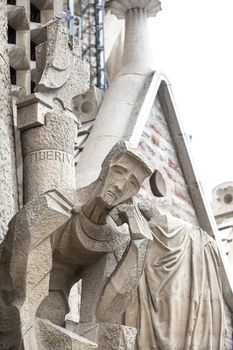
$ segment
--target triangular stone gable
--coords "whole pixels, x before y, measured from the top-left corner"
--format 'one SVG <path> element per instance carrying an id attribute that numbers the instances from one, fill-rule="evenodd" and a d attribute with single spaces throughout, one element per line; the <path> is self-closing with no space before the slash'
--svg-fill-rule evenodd
<path id="1" fill-rule="evenodd" d="M 183 173 L 175 145 L 171 136 L 165 114 L 164 114 L 158 95 L 157 95 L 152 107 L 151 112 L 143 131 L 139 144 L 139 149 L 145 154 L 154 166 L 154 169 L 159 169 L 163 168 L 167 177 L 169 188 L 170 190 L 168 194 L 169 198 L 174 205 L 180 217 L 194 224 L 198 225 L 198 219 L 189 193 L 188 186 Z M 155 198 L 149 187 L 149 182 L 143 185 L 145 190 L 143 194 L 148 198 Z"/>

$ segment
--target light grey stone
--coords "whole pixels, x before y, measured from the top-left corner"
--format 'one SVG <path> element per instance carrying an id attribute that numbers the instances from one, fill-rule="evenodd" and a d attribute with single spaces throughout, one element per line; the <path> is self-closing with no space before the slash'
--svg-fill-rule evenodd
<path id="1" fill-rule="evenodd" d="M 10 26 L 18 30 L 28 30 L 29 28 L 29 23 L 25 9 L 23 6 L 7 5 L 7 12 L 8 22 Z"/>
<path id="2" fill-rule="evenodd" d="M 225 251 L 229 265 L 230 271 L 232 270 L 233 266 L 233 182 L 226 182 L 221 184 L 220 184 L 213 189 L 212 194 L 212 208 L 217 224 L 219 231 L 218 236 L 221 241 L 223 245 L 223 250 Z"/>
<path id="3" fill-rule="evenodd" d="M 148 16 L 156 16 L 157 12 L 161 11 L 161 4 L 159 0 L 130 0 L 124 1 L 126 0 L 115 0 L 111 1 L 111 9 L 112 13 L 116 15 L 119 19 L 121 19 L 125 18 L 125 15 L 129 10 L 134 9 L 142 9 L 146 11 Z"/>
<path id="4" fill-rule="evenodd" d="M 132 300 L 132 305 L 127 311 L 125 317 L 127 325 L 137 327 L 138 333 L 136 345 L 136 349 L 170 348 L 181 349 L 199 348 L 216 350 L 223 349 L 225 329 L 224 314 L 224 303 L 220 269 L 215 259 L 219 258 L 217 244 L 209 235 L 198 227 L 178 219 L 166 212 L 165 207 L 162 211 L 158 205 L 152 214 L 149 224 L 153 234 L 153 239 L 148 248 L 144 268 L 137 295 Z"/>
<path id="5" fill-rule="evenodd" d="M 24 166 L 24 203 L 34 199 L 39 195 L 51 189 L 56 189 L 60 191 L 72 201 L 74 200 L 75 186 L 74 150 L 74 142 L 76 137 L 77 127 L 76 121 L 72 118 L 68 112 L 55 108 L 44 115 L 45 122 L 44 126 L 33 127 L 23 132 L 21 137 Z"/>
<path id="6" fill-rule="evenodd" d="M 61 101 L 64 107 L 72 111 L 73 106 L 72 101 L 73 98 L 85 92 L 89 87 L 89 66 L 87 62 L 82 59 L 81 50 L 81 43 L 76 38 L 74 41 L 71 49 L 71 43 L 69 43 L 68 34 L 67 30 L 59 20 L 49 22 L 46 26 L 47 34 L 47 41 L 37 46 L 37 70 L 38 74 L 36 91 L 41 92 L 49 92 L 52 97 Z"/>
<path id="7" fill-rule="evenodd" d="M 52 350 L 54 349 L 59 350 L 89 350 L 98 348 L 97 344 L 70 331 L 55 325 L 47 320 L 36 319 L 36 328 L 38 340 L 38 350 Z"/>
<path id="8" fill-rule="evenodd" d="M 43 299 L 48 295 L 49 289 L 49 276 L 52 265 L 52 253 L 51 236 L 65 224 L 69 219 L 69 204 L 57 192 L 50 192 L 29 203 L 20 210 L 10 223 L 9 230 L 1 246 L 0 267 L 0 288 L 1 292 L 0 305 L 0 323 L 4 330 L 4 336 L 0 338 L 0 348 L 8 349 L 12 345 L 14 349 L 19 349 L 22 343 L 22 349 L 32 350 L 37 349 L 36 343 L 34 323 L 38 307 Z"/>
<path id="9" fill-rule="evenodd" d="M 73 109 L 74 113 L 79 119 L 82 124 L 85 123 L 89 122 L 94 120 L 97 114 L 101 104 L 103 97 L 103 91 L 102 91 L 94 86 L 92 86 L 86 93 L 73 98 Z"/>
<path id="10" fill-rule="evenodd" d="M 134 345 L 136 334 L 136 329 L 132 327 L 123 326 L 118 324 L 106 323 L 82 323 L 76 324 L 70 320 L 66 326 L 75 333 L 82 335 L 95 342 L 98 343 L 98 349 L 103 350 L 134 350 Z"/>
<path id="11" fill-rule="evenodd" d="M 59 325 L 63 325 L 65 321 L 65 311 L 68 307 L 68 294 L 73 284 L 82 278 L 81 322 L 92 322 L 96 320 L 96 309 L 106 281 L 114 271 L 130 241 L 130 236 L 127 223 L 117 226 L 109 215 L 111 209 L 120 203 L 130 198 L 139 191 L 141 184 L 145 178 L 151 174 L 151 169 L 142 155 L 127 142 L 121 142 L 113 148 L 104 162 L 98 181 L 86 188 L 77 192 L 77 197 L 79 201 L 72 211 L 72 217 L 69 223 L 64 229 L 62 234 L 53 244 L 54 248 L 53 259 L 53 268 L 51 272 L 50 294 L 42 304 L 39 313 L 41 318 L 47 318 Z M 54 320 L 53 308 L 58 310 Z M 120 250 L 120 256 L 114 255 Z M 58 298 L 58 290 L 61 296 Z M 57 301 L 57 307 L 53 304 Z"/>
<path id="12" fill-rule="evenodd" d="M 59 21 L 52 21 L 46 26 L 47 40 L 39 46 L 37 59 L 38 77 L 37 92 L 33 94 L 21 97 L 18 102 L 18 127 L 22 134 L 22 138 L 21 136 L 24 170 L 24 203 L 34 199 L 41 194 L 52 189 L 57 189 L 72 201 L 74 201 L 75 185 L 74 148 L 79 122 L 77 118 L 72 112 L 72 99 L 77 95 L 79 95 L 87 90 L 89 83 L 87 63 L 81 59 L 81 48 L 80 43 L 74 42 L 71 49 L 67 31 Z"/>
<path id="13" fill-rule="evenodd" d="M 0 224 L 0 240 L 1 242 L 7 230 L 8 223 L 12 217 L 18 210 L 18 197 L 16 181 L 15 152 L 15 143 L 14 134 L 13 115 L 11 105 L 11 90 L 9 72 L 9 60 L 7 50 L 7 9 L 5 1 L 1 0 L 0 3 L 0 82 L 1 80 L 0 97 L 1 108 L 0 117 L 0 138 L 1 142 L 0 153 Z"/>
<path id="14" fill-rule="evenodd" d="M 81 154 L 76 169 L 76 181 L 78 189 L 85 186 L 97 179 L 101 166 L 103 160 L 115 143 L 123 139 L 130 140 L 137 125 L 137 121 L 139 117 L 139 113 L 149 87 L 154 69 L 153 59 L 148 40 L 147 13 L 145 9 L 148 5 L 152 8 L 157 10 L 158 1 L 145 1 L 141 2 L 135 1 L 117 1 L 113 1 L 109 6 L 118 7 L 126 14 L 124 55 L 123 60 L 123 67 L 118 75 L 111 84 L 106 95 L 104 97 L 89 137 L 84 149 Z"/>
<path id="15" fill-rule="evenodd" d="M 68 312 L 68 295 L 73 284 L 82 277 L 83 283 L 81 306 L 81 322 L 89 318 L 93 323 L 99 318 L 111 320 L 111 324 L 101 327 L 97 338 L 100 349 L 133 349 L 136 330 L 116 324 L 129 302 L 129 297 L 136 288 L 141 274 L 146 251 L 143 239 L 147 223 L 133 207 L 128 210 L 129 226 L 134 217 L 137 222 L 131 225 L 132 229 L 128 229 L 127 222 L 118 227 L 109 215 L 111 209 L 135 195 L 139 190 L 142 183 L 152 172 L 144 157 L 127 142 L 120 142 L 113 148 L 103 163 L 103 168 L 98 181 L 80 193 L 78 205 L 71 210 L 71 203 L 57 191 L 51 191 L 26 204 L 12 220 L 8 233 L 1 247 L 0 258 L 0 286 L 1 294 L 0 305 L 1 325 L 4 331 L 4 338 L 0 338 L 0 347 L 8 348 L 13 347 L 27 350 L 48 349 L 58 348 L 83 349 L 95 348 L 96 344 L 91 343 L 62 328 L 65 324 L 65 316 Z M 104 297 L 105 301 L 101 302 L 104 307 L 103 317 L 99 317 L 98 304 L 107 281 L 116 273 L 110 287 L 114 286 L 114 293 L 108 299 L 108 283 Z M 130 270 L 129 274 L 122 274 L 121 267 L 117 272 L 117 267 L 122 259 Z M 112 300 L 122 301 L 120 309 L 112 308 Z M 124 253 L 130 241 L 129 231 L 134 239 L 125 256 Z M 117 287 L 120 276 L 124 281 Z M 10 322 L 13 316 L 14 322 Z"/>

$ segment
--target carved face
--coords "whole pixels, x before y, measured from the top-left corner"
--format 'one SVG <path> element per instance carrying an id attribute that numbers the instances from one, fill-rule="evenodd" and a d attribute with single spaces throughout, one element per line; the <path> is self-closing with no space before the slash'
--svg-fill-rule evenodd
<path id="1" fill-rule="evenodd" d="M 128 154 L 123 154 L 119 160 L 111 164 L 108 171 L 100 196 L 104 203 L 106 207 L 111 208 L 124 201 L 134 196 L 139 190 L 143 181 L 148 175 L 147 170 L 143 167 L 142 163 L 132 156 Z"/>

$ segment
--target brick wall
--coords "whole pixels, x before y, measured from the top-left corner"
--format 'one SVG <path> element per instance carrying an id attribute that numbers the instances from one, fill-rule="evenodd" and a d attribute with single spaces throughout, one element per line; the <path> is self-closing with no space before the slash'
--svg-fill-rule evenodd
<path id="1" fill-rule="evenodd" d="M 147 122 L 139 144 L 139 147 L 144 154 L 146 154 L 149 159 L 154 166 L 155 169 L 162 167 L 166 172 L 169 183 L 170 191 L 169 195 L 170 199 L 175 206 L 180 217 L 194 224 L 199 224 L 196 215 L 182 171 L 174 146 L 165 117 L 161 108 L 160 102 L 157 98 L 154 104 L 149 118 Z M 141 193 L 148 198 L 155 198 L 150 190 L 149 182 L 145 182 Z"/>

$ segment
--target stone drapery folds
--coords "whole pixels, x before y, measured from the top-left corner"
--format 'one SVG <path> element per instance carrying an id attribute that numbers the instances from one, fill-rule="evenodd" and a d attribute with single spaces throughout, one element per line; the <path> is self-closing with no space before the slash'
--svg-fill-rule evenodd
<path id="1" fill-rule="evenodd" d="M 219 271 L 218 252 L 215 241 L 205 232 L 198 227 L 185 222 L 169 214 L 160 214 L 151 216 L 149 223 L 153 236 L 153 240 L 149 245 L 143 274 L 139 284 L 138 295 L 126 313 L 126 324 L 138 327 L 137 349 L 143 350 L 160 349 L 158 350 L 173 349 L 179 350 L 184 349 L 218 350 L 224 348 L 224 337 L 225 331 L 222 289 Z"/>

